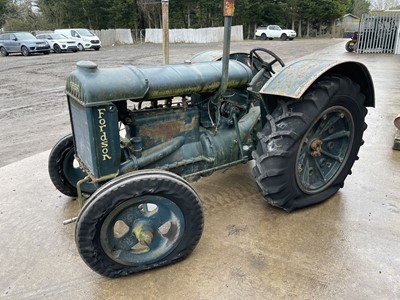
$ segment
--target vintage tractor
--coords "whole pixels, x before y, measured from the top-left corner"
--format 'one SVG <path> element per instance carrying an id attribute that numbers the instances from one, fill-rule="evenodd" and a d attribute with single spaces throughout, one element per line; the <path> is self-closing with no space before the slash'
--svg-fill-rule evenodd
<path id="1" fill-rule="evenodd" d="M 224 2 L 225 26 L 225 41 L 222 55 L 214 51 L 199 54 L 184 64 L 141 67 L 126 66 L 101 70 L 94 62 L 81 61 L 67 79 L 66 90 L 73 133 L 61 139 L 54 147 L 49 158 L 49 171 L 51 179 L 58 190 L 68 196 L 77 197 L 82 206 L 79 216 L 71 221 L 77 221 L 75 234 L 78 251 L 87 265 L 103 276 L 116 277 L 178 262 L 191 254 L 201 237 L 203 226 L 203 211 L 199 196 L 188 182 L 210 175 L 217 170 L 254 160 L 253 174 L 259 191 L 268 203 L 289 211 L 320 202 L 332 196 L 341 188 L 357 157 L 366 125 L 364 121 L 368 106 L 374 106 L 374 88 L 368 69 L 359 62 L 300 60 L 284 68 L 275 75 L 273 68 L 274 63 L 284 64 L 278 56 L 266 49 L 258 48 L 246 53 L 230 53 L 230 35 L 233 4 L 232 0 Z"/>

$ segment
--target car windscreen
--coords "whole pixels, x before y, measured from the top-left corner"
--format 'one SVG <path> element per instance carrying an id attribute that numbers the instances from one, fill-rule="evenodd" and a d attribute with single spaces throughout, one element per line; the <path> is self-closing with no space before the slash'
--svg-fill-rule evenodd
<path id="1" fill-rule="evenodd" d="M 66 39 L 66 37 L 64 35 L 60 34 L 52 34 L 50 35 L 52 39 Z"/>
<path id="2" fill-rule="evenodd" d="M 76 31 L 82 36 L 93 36 L 95 35 L 88 30 L 86 29 L 81 29 Z"/>
<path id="3" fill-rule="evenodd" d="M 37 38 L 32 35 L 32 34 L 25 32 L 22 32 L 18 33 L 14 33 L 15 36 L 20 40 L 26 40 L 35 39 Z"/>

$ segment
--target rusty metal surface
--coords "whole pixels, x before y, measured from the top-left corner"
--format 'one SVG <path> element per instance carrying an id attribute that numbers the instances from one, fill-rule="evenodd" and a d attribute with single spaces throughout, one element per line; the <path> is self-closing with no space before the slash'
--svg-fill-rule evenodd
<path id="1" fill-rule="evenodd" d="M 224 17 L 230 17 L 234 16 L 235 5 L 234 4 L 234 0 L 225 0 L 224 3 L 224 11 L 223 13 Z"/>
<path id="2" fill-rule="evenodd" d="M 78 63 L 78 69 L 72 72 L 67 81 L 67 94 L 80 102 L 85 106 L 95 106 L 121 100 L 136 100 L 141 101 L 144 97 L 148 100 L 172 97 L 179 95 L 188 95 L 194 93 L 214 92 L 221 86 L 222 62 L 217 61 L 215 62 L 206 62 L 195 64 L 180 64 L 138 68 L 131 66 L 101 69 L 94 63 L 82 62 Z M 252 72 L 247 66 L 239 62 L 233 60 L 229 62 L 228 87 L 232 88 L 246 85 L 252 79 Z"/>
<path id="3" fill-rule="evenodd" d="M 333 69 L 350 77 L 360 85 L 367 97 L 366 102 L 367 106 L 374 106 L 374 89 L 370 75 L 367 69 L 362 63 L 349 61 L 323 60 L 306 59 L 297 61 L 286 67 L 269 80 L 259 92 L 263 94 L 290 97 L 290 98 L 299 99 L 312 84 L 317 79 L 324 74 Z"/>

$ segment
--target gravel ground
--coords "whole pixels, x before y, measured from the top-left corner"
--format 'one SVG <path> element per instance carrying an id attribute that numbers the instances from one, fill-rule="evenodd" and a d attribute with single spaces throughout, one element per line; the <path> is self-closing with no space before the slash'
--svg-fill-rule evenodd
<path id="1" fill-rule="evenodd" d="M 66 78 L 76 67 L 76 63 L 81 60 L 90 60 L 96 62 L 100 68 L 115 67 L 127 64 L 137 66 L 162 64 L 162 45 L 156 44 L 139 44 L 135 45 L 103 48 L 99 51 L 88 51 L 73 53 L 42 55 L 33 55 L 29 57 L 14 54 L 7 57 L 0 57 L 0 129 L 0 167 L 52 148 L 59 139 L 70 132 L 69 118 L 66 97 L 64 93 Z M 231 51 L 249 52 L 252 48 L 264 47 L 275 52 L 286 62 L 291 61 L 338 43 L 343 43 L 342 39 L 299 39 L 292 41 L 252 41 L 234 42 L 231 46 Z M 217 43 L 209 44 L 171 44 L 170 49 L 170 64 L 180 63 L 197 53 L 209 50 L 222 50 L 222 44 Z"/>

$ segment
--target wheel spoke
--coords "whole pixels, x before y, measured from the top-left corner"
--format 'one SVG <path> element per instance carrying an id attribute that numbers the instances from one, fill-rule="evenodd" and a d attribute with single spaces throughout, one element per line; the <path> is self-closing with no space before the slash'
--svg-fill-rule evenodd
<path id="1" fill-rule="evenodd" d="M 160 205 L 158 208 L 157 212 L 154 217 L 155 217 L 153 221 L 153 226 L 158 229 L 165 224 L 174 220 L 174 216 L 171 210 L 164 206 L 165 205 Z"/>
<path id="2" fill-rule="evenodd" d="M 341 163 L 343 162 L 343 159 L 344 155 L 334 155 L 326 151 L 322 150 L 321 149 L 321 153 L 326 156 Z"/>
<path id="3" fill-rule="evenodd" d="M 136 219 L 137 220 L 143 217 L 138 208 L 138 206 L 132 206 L 122 211 L 118 216 L 118 220 L 120 220 L 130 227 L 132 227 L 132 226 Z"/>
<path id="4" fill-rule="evenodd" d="M 320 164 L 319 164 L 317 159 L 314 159 L 314 163 L 316 170 L 317 168 L 318 173 L 320 176 L 320 181 L 325 182 L 328 180 L 326 179 L 321 167 Z"/>
<path id="5" fill-rule="evenodd" d="M 323 143 L 324 142 L 330 141 L 338 139 L 345 137 L 349 137 L 351 134 L 351 132 L 347 130 L 342 130 L 342 131 L 335 133 L 322 139 Z"/>
<path id="6" fill-rule="evenodd" d="M 321 135 L 325 132 L 337 122 L 341 119 L 339 116 L 333 116 L 329 118 L 328 117 L 327 121 L 321 123 L 317 130 L 316 129 L 315 135 Z"/>

